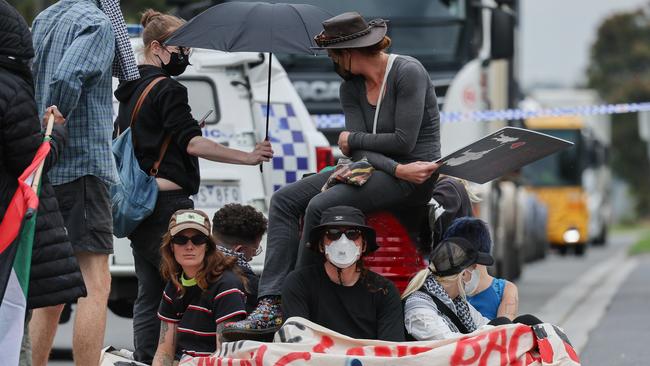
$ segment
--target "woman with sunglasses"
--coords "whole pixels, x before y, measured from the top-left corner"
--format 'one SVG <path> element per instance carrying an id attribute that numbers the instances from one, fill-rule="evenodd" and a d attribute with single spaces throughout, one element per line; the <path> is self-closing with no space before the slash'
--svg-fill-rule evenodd
<path id="1" fill-rule="evenodd" d="M 204 212 L 197 210 L 179 210 L 174 213 L 170 221 L 168 230 L 163 237 L 161 249 L 162 259 L 161 271 L 163 278 L 167 281 L 158 310 L 158 316 L 161 321 L 159 341 L 153 362 L 154 366 L 170 365 L 185 355 L 194 357 L 211 355 L 219 347 L 222 327 L 224 322 L 245 318 L 245 280 L 236 266 L 236 258 L 226 256 L 218 250 L 210 235 L 210 220 Z"/>
<path id="2" fill-rule="evenodd" d="M 143 172 L 156 176 L 159 192 L 154 212 L 146 219 L 128 236 L 131 242 L 139 287 L 134 309 L 135 360 L 150 363 L 154 355 L 159 322 L 156 316 L 156 309 L 161 300 L 162 284 L 158 271 L 160 264 L 160 238 L 166 230 L 171 214 L 179 209 L 188 209 L 194 207 L 190 197 L 198 192 L 200 181 L 198 157 L 219 162 L 248 165 L 255 165 L 272 158 L 272 150 L 269 141 L 259 143 L 251 153 L 229 148 L 202 136 L 201 126 L 192 116 L 186 88 L 171 76 L 181 75 L 190 63 L 190 49 L 163 44 L 171 34 L 184 23 L 182 19 L 149 9 L 142 16 L 143 31 L 142 36 L 144 45 L 139 70 L 141 79 L 121 82 L 114 95 L 120 103 L 116 124 L 116 133 L 121 132 L 131 126 L 135 155 Z M 138 114 L 134 114 L 135 107 L 142 95 L 144 95 Z M 148 94 L 143 93 L 151 85 Z"/>
<path id="3" fill-rule="evenodd" d="M 378 249 L 375 239 L 375 230 L 365 224 L 365 217 L 360 210 L 347 206 L 337 206 L 324 211 L 320 224 L 311 230 L 309 247 L 323 259 L 321 263 L 301 268 L 291 273 L 284 283 L 282 293 L 284 314 L 288 317 L 300 316 L 332 330 L 356 339 L 375 339 L 391 341 L 404 341 L 403 315 L 398 291 L 393 283 L 376 273 L 364 268 L 362 257 Z M 230 337 L 230 332 L 223 332 Z"/>

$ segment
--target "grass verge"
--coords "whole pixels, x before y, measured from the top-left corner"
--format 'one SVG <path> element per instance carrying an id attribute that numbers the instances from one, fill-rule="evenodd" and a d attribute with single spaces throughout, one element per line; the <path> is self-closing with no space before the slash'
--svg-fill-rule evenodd
<path id="1" fill-rule="evenodd" d="M 646 231 L 635 244 L 631 247 L 630 246 L 629 253 L 631 255 L 635 255 L 647 253 L 650 253 L 650 231 Z"/>

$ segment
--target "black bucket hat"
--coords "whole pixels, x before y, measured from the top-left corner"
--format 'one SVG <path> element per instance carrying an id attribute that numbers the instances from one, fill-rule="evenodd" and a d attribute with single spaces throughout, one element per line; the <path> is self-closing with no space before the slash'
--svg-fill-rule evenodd
<path id="1" fill-rule="evenodd" d="M 334 49 L 359 48 L 371 46 L 381 41 L 387 32 L 387 21 L 379 18 L 368 22 L 357 12 L 347 12 L 326 20 L 322 23 L 324 30 L 313 38 L 318 46 L 313 49 Z"/>
<path id="2" fill-rule="evenodd" d="M 364 214 L 359 209 L 348 206 L 336 206 L 326 209 L 321 216 L 320 225 L 319 225 L 310 230 L 308 246 L 313 250 L 319 251 L 318 244 L 325 230 L 329 227 L 350 227 L 357 228 L 361 230 L 366 243 L 366 249 L 365 253 L 373 252 L 378 249 L 375 230 L 371 227 L 366 225 Z"/>
<path id="3" fill-rule="evenodd" d="M 442 241 L 431 253 L 429 259 L 430 263 L 436 268 L 432 271 L 434 275 L 443 277 L 458 274 L 468 267 L 474 264 L 480 264 L 488 266 L 494 264 L 494 259 L 490 254 L 480 252 L 467 240 L 461 237 L 451 237 Z"/>

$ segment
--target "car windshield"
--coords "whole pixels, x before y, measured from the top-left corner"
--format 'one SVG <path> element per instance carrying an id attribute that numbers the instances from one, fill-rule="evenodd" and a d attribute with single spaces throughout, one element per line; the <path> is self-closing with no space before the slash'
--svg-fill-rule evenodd
<path id="1" fill-rule="evenodd" d="M 574 146 L 560 151 L 545 158 L 532 163 L 523 168 L 523 173 L 526 183 L 535 186 L 572 186 L 581 185 L 581 179 L 582 171 L 581 166 L 582 156 L 581 152 L 582 142 L 580 130 L 539 130 L 544 133 L 573 142 Z"/>

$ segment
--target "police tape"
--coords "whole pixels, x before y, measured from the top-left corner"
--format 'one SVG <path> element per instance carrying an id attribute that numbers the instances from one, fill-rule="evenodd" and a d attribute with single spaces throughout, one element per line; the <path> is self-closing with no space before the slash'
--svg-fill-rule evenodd
<path id="1" fill-rule="evenodd" d="M 441 112 L 441 122 L 448 123 L 467 121 L 482 122 L 498 120 L 519 120 L 532 118 L 551 117 L 578 116 L 603 115 L 627 113 L 650 111 L 650 102 L 644 103 L 632 103 L 612 104 L 551 108 L 535 110 L 512 109 L 465 112 Z"/>
<path id="2" fill-rule="evenodd" d="M 531 118 L 552 117 L 579 116 L 602 115 L 642 112 L 646 112 L 650 111 L 650 102 L 632 103 L 610 104 L 550 108 L 534 110 L 522 109 L 486 110 L 482 111 L 460 112 L 440 112 L 440 123 L 477 122 L 485 122 L 499 120 L 503 121 L 522 120 Z M 345 126 L 345 119 L 343 114 L 322 114 L 312 116 L 315 124 L 318 129 L 343 129 Z"/>

